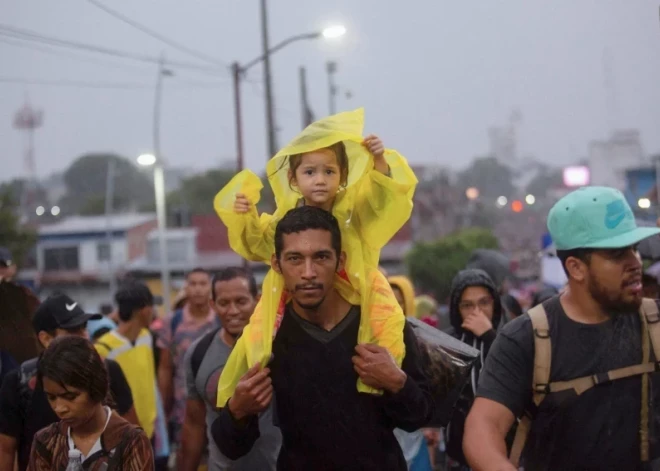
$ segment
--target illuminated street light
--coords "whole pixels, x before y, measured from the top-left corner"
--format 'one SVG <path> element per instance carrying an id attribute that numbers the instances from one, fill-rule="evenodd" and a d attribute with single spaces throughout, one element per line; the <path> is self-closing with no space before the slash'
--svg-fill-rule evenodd
<path id="1" fill-rule="evenodd" d="M 528 194 L 525 199 L 526 203 L 529 205 L 533 205 L 535 202 L 536 201 L 534 195 L 530 194 Z"/>
<path id="2" fill-rule="evenodd" d="M 650 199 L 646 198 L 640 198 L 638 201 L 638 206 L 643 209 L 647 209 L 650 208 L 651 204 L 651 203 Z"/>
<path id="3" fill-rule="evenodd" d="M 37 216 L 42 216 L 45 212 L 45 208 L 43 206 L 39 206 L 36 208 L 36 212 Z"/>
<path id="4" fill-rule="evenodd" d="M 346 28 L 342 25 L 336 25 L 324 29 L 322 32 L 323 37 L 327 39 L 332 39 L 337 38 L 343 36 L 346 32 Z"/>
<path id="5" fill-rule="evenodd" d="M 137 157 L 137 163 L 142 166 L 146 167 L 153 166 L 153 176 L 154 194 L 156 206 L 158 239 L 159 243 L 161 278 L 163 301 L 166 310 L 169 308 L 170 288 L 170 275 L 168 263 L 168 254 L 166 244 L 166 201 L 163 159 L 159 159 L 153 154 L 143 154 Z"/>
<path id="6" fill-rule="evenodd" d="M 58 216 L 60 213 L 60 207 L 58 206 L 53 206 L 51 209 L 51 214 L 54 216 Z"/>
<path id="7" fill-rule="evenodd" d="M 471 200 L 476 200 L 479 196 L 479 191 L 476 187 L 471 187 L 466 189 L 466 197 Z"/>
<path id="8" fill-rule="evenodd" d="M 155 164 L 156 162 L 156 157 L 152 154 L 141 154 L 137 159 L 137 163 L 141 166 L 151 166 Z"/>
<path id="9" fill-rule="evenodd" d="M 497 198 L 497 202 L 498 206 L 503 207 L 507 205 L 508 201 L 508 200 L 505 196 L 501 196 Z"/>

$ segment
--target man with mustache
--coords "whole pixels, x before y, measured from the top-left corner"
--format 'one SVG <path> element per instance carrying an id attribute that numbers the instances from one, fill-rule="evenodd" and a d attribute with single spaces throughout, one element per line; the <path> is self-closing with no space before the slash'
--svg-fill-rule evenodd
<path id="1" fill-rule="evenodd" d="M 273 401 L 273 421 L 282 431 L 282 444 L 277 463 L 277 470 L 407 470 L 406 461 L 393 433 L 394 428 L 414 431 L 428 424 L 433 410 L 432 394 L 420 364 L 420 353 L 412 328 L 406 325 L 403 331 L 406 353 L 401 369 L 387 350 L 380 346 L 357 344 L 361 308 L 343 299 L 333 286 L 334 276 L 343 269 L 345 255 L 341 250 L 341 235 L 338 222 L 331 213 L 312 206 L 302 206 L 287 212 L 277 225 L 275 233 L 275 252 L 270 265 L 281 274 L 291 297 L 273 344 L 273 359 L 265 369 L 257 363 L 245 374 L 212 426 L 213 439 L 225 456 L 235 460 L 248 453 L 260 435 L 258 415 Z M 358 377 L 370 387 L 383 390 L 381 395 L 360 393 L 357 388 Z M 385 287 L 374 285 L 373 289 L 389 292 Z"/>
<path id="2" fill-rule="evenodd" d="M 492 346 L 480 378 L 476 399 L 466 422 L 463 447 L 467 459 L 474 470 L 513 471 L 519 469 L 508 459 L 505 438 L 516 418 L 522 418 L 519 429 L 531 419 L 530 432 L 527 436 L 520 463 L 526 471 L 546 470 L 581 471 L 633 470 L 646 469 L 641 436 L 649 430 L 650 459 L 659 458 L 660 376 L 656 373 L 613 379 L 605 373 L 649 362 L 643 359 L 643 352 L 649 352 L 651 361 L 654 356 L 647 339 L 652 316 L 641 317 L 638 311 L 642 304 L 642 265 L 636 250 L 637 242 L 660 232 L 658 228 L 638 228 L 631 210 L 622 193 L 614 189 L 602 187 L 585 187 L 571 193 L 560 200 L 550 211 L 547 225 L 568 278 L 567 290 L 541 303 L 546 314 L 539 309 L 514 319 L 503 328 Z M 579 395 L 573 388 L 555 393 L 558 384 L 584 377 L 593 382 Z M 537 364 L 549 366 L 548 382 L 534 380 L 540 376 Z M 539 312 L 547 322 L 547 327 L 539 323 Z M 648 381 L 651 388 L 641 387 Z M 645 427 L 646 414 L 650 423 Z M 538 348 L 545 345 L 545 352 Z"/>
<path id="3" fill-rule="evenodd" d="M 223 456 L 211 436 L 211 427 L 218 415 L 216 404 L 219 377 L 238 338 L 249 321 L 258 300 L 258 289 L 254 275 L 245 268 L 237 267 L 227 267 L 214 274 L 211 283 L 211 307 L 220 320 L 222 328 L 215 329 L 200 337 L 188 348 L 184 360 L 187 388 L 187 396 L 181 443 L 176 465 L 177 471 L 197 471 L 207 448 L 206 438 L 209 438 L 208 448 L 207 471 L 216 471 L 229 470 L 236 471 L 270 471 L 274 469 L 281 442 L 281 432 L 272 424 L 272 407 L 262 413 L 259 418 L 260 426 L 260 437 L 249 453 L 238 460 L 232 461 Z"/>

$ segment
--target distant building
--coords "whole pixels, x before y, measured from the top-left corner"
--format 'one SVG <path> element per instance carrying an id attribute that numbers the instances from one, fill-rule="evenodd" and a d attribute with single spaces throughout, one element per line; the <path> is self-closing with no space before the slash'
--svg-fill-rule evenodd
<path id="1" fill-rule="evenodd" d="M 155 214 L 136 214 L 115 215 L 109 218 L 102 216 L 73 216 L 56 223 L 42 226 L 38 230 L 35 278 L 38 280 L 40 295 L 44 297 L 56 291 L 63 291 L 82 304 L 88 310 L 97 310 L 101 304 L 111 301 L 109 289 L 111 276 L 116 275 L 121 276 L 130 260 L 141 256 L 147 251 L 147 235 L 157 226 Z"/>
<path id="2" fill-rule="evenodd" d="M 626 187 L 626 170 L 648 165 L 649 161 L 643 151 L 639 130 L 617 130 L 606 140 L 592 141 L 589 146 L 588 164 L 590 168 L 591 185 L 596 185 L 613 187 L 623 191 Z"/>
<path id="3" fill-rule="evenodd" d="M 643 220 L 654 221 L 658 217 L 660 208 L 658 204 L 658 185 L 656 168 L 648 165 L 647 166 L 628 169 L 625 173 L 626 179 L 626 185 L 624 193 L 628 202 L 633 209 L 638 219 Z M 647 200 L 648 207 L 642 207 L 644 202 L 643 200 Z"/>

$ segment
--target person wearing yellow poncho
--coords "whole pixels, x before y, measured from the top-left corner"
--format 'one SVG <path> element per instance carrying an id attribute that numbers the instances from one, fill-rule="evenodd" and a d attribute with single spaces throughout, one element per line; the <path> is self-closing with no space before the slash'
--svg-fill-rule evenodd
<path id="1" fill-rule="evenodd" d="M 248 170 L 241 171 L 215 196 L 214 209 L 228 228 L 230 245 L 235 252 L 249 260 L 269 263 L 274 250 L 274 232 L 277 222 L 290 210 L 302 204 L 317 206 L 332 212 L 339 222 L 342 235 L 342 248 L 347 254 L 346 268 L 335 278 L 335 287 L 345 300 L 363 307 L 358 337 L 358 343 L 375 343 L 387 349 L 400 367 L 405 351 L 402 332 L 405 319 L 399 305 L 367 297 L 366 283 L 374 282 L 373 277 L 381 277 L 376 283 L 389 291 L 389 285 L 377 268 L 381 249 L 409 218 L 412 210 L 412 198 L 417 180 L 403 156 L 392 150 L 384 150 L 379 139 L 374 136 L 363 139 L 364 109 L 329 116 L 310 125 L 267 163 L 267 173 L 275 198 L 277 208 L 274 214 L 258 214 L 256 208 L 262 186 L 258 177 Z M 257 362 L 265 366 L 270 359 L 273 339 L 279 326 L 288 297 L 281 276 L 271 269 L 263 281 L 261 300 L 242 335 L 238 340 L 223 370 L 218 387 L 218 406 L 223 407 L 232 395 L 242 375 Z M 381 393 L 358 381 L 358 391 L 376 394 Z"/>

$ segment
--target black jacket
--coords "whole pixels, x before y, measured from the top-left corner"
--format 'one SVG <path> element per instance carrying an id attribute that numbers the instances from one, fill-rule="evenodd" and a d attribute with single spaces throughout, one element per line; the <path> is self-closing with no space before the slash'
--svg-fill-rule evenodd
<path id="1" fill-rule="evenodd" d="M 480 351 L 480 358 L 475 364 L 471 372 L 470 378 L 456 404 L 446 432 L 447 438 L 447 454 L 454 460 L 467 465 L 462 449 L 462 442 L 465 419 L 474 400 L 479 374 L 489 350 L 496 336 L 496 331 L 502 319 L 502 305 L 500 297 L 493 282 L 485 271 L 478 269 L 468 269 L 460 272 L 453 280 L 450 295 L 449 311 L 451 326 L 446 332 Z M 493 328 L 478 338 L 470 332 L 464 330 L 461 326 L 463 322 L 459 308 L 461 297 L 466 288 L 474 286 L 481 286 L 487 289 L 493 297 L 494 305 L 492 322 Z"/>

